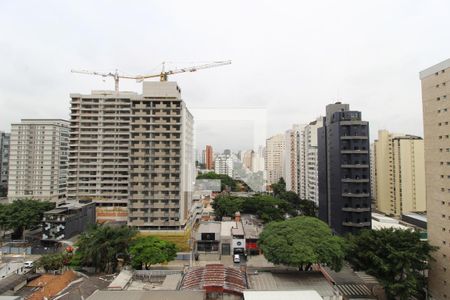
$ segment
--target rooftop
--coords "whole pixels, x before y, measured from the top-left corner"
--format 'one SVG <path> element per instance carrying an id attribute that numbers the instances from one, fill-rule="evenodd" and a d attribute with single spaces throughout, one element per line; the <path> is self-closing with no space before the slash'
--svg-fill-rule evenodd
<path id="1" fill-rule="evenodd" d="M 97 291 L 86 300 L 124 300 L 122 299 L 131 300 L 202 300 L 204 299 L 202 291 Z"/>
<path id="2" fill-rule="evenodd" d="M 270 272 L 247 273 L 249 289 L 261 291 L 277 291 L 281 290 L 290 291 L 296 290 L 297 291 L 308 291 L 315 290 L 322 298 L 331 297 L 339 294 L 337 290 L 333 288 L 333 287 L 322 274 L 321 272 L 309 272 L 287 271 L 279 271 L 277 272 L 274 271 Z"/>
<path id="3" fill-rule="evenodd" d="M 263 225 L 262 221 L 257 218 L 256 216 L 252 215 L 243 215 L 242 214 L 241 219 L 243 225 L 244 233 L 246 239 L 258 239 L 260 234 L 263 230 Z"/>
<path id="4" fill-rule="evenodd" d="M 312 290 L 307 291 L 244 291 L 244 300 L 271 300 L 275 299 L 292 300 L 321 300 L 323 299 L 320 294 Z"/>
<path id="5" fill-rule="evenodd" d="M 195 268 L 188 271 L 184 277 L 179 290 L 212 290 L 217 291 L 218 289 L 224 292 L 239 294 L 242 294 L 247 285 L 244 272 L 241 272 L 239 269 L 231 267 L 226 267 L 221 264 L 210 264 L 203 267 Z"/>
<path id="6" fill-rule="evenodd" d="M 450 68 L 450 58 L 446 60 L 445 60 L 430 67 L 420 72 L 420 79 L 423 79 L 440 71 L 445 69 Z"/>

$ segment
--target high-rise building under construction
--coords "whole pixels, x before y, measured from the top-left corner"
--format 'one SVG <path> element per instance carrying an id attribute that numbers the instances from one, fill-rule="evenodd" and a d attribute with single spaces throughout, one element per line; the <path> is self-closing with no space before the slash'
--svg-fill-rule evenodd
<path id="1" fill-rule="evenodd" d="M 143 82 L 143 94 L 131 92 L 95 91 L 88 95 L 71 94 L 70 154 L 69 161 L 68 196 L 69 200 L 90 200 L 96 202 L 98 219 L 127 220 L 127 224 L 141 230 L 178 230 L 183 228 L 186 222 L 191 202 L 191 188 L 193 180 L 193 118 L 181 98 L 181 91 L 176 82 Z"/>

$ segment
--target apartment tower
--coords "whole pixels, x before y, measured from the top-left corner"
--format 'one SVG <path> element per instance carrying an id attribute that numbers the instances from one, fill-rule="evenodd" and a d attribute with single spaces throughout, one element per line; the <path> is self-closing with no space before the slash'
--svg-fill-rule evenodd
<path id="1" fill-rule="evenodd" d="M 267 181 L 268 185 L 275 183 L 283 176 L 283 154 L 286 146 L 285 142 L 285 138 L 284 134 L 279 134 L 271 137 L 266 140 L 265 159 L 265 168 L 267 177 Z"/>
<path id="2" fill-rule="evenodd" d="M 323 117 L 319 117 L 314 121 L 304 127 L 302 135 L 303 136 L 300 153 L 305 162 L 300 163 L 301 171 L 300 169 L 301 174 L 299 177 L 303 182 L 300 187 L 304 186 L 304 191 L 300 190 L 300 194 L 306 199 L 312 201 L 319 205 L 319 194 L 318 171 L 318 138 L 317 134 L 318 128 L 323 127 Z"/>
<path id="3" fill-rule="evenodd" d="M 213 149 L 211 145 L 206 145 L 205 152 L 205 166 L 207 170 L 213 170 L 214 168 L 214 156 Z"/>
<path id="4" fill-rule="evenodd" d="M 335 233 L 342 235 L 348 233 L 356 233 L 362 229 L 371 229 L 370 167 L 369 144 L 369 123 L 361 120 L 361 111 L 349 111 L 349 105 L 338 102 L 326 106 L 326 116 L 324 126 L 318 129 L 318 155 L 319 177 L 319 218 L 328 223 Z"/>
<path id="5" fill-rule="evenodd" d="M 283 156 L 283 177 L 286 183 L 286 190 L 295 192 L 295 193 L 299 194 L 302 181 L 298 179 L 302 175 L 300 172 L 300 164 L 304 162 L 303 155 L 298 152 L 302 150 L 300 146 L 302 137 L 301 136 L 304 125 L 295 124 L 292 129 L 290 129 L 285 132 L 285 146 Z"/>
<path id="6" fill-rule="evenodd" d="M 380 130 L 378 133 L 378 138 L 374 143 L 373 155 L 374 159 L 374 176 L 371 181 L 375 181 L 374 197 L 377 209 L 385 214 L 399 216 L 403 213 L 415 211 L 426 211 L 425 180 L 424 145 L 423 139 L 416 136 L 390 133 L 386 130 Z"/>
<path id="7" fill-rule="evenodd" d="M 8 181 L 9 167 L 9 162 L 10 140 L 10 135 L 9 133 L 1 132 L 0 130 L 0 197 L 2 197 L 6 196 L 7 192 Z"/>
<path id="8" fill-rule="evenodd" d="M 12 124 L 11 133 L 9 164 L 8 191 L 8 199 L 13 200 L 24 198 L 29 198 L 39 200 L 44 200 L 57 201 L 66 197 L 67 181 L 68 146 L 69 138 L 69 122 L 65 120 L 55 119 L 22 119 L 20 123 Z"/>
<path id="9" fill-rule="evenodd" d="M 72 200 L 90 200 L 96 202 L 98 219 L 109 218 L 116 221 L 127 220 L 128 224 L 140 230 L 181 230 L 185 225 L 190 207 L 194 169 L 193 134 L 193 118 L 181 98 L 181 91 L 175 82 L 143 82 L 143 94 L 130 92 L 94 91 L 90 95 L 72 94 L 71 129 L 68 197 Z"/>
<path id="10" fill-rule="evenodd" d="M 215 158 L 214 165 L 214 171 L 217 175 L 218 174 L 228 175 L 229 177 L 233 177 L 233 171 L 234 165 L 232 156 L 227 154 L 220 154 Z"/>
<path id="11" fill-rule="evenodd" d="M 446 299 L 450 297 L 450 58 L 429 68 L 420 73 L 422 95 L 424 126 L 426 187 L 428 229 L 428 239 L 431 244 L 440 247 L 434 254 L 435 261 L 430 261 L 429 284 L 430 294 L 436 299 Z"/>

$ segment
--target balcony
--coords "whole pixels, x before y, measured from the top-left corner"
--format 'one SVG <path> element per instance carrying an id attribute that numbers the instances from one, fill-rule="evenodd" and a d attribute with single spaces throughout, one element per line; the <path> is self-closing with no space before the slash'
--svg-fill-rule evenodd
<path id="1" fill-rule="evenodd" d="M 345 207 L 341 209 L 343 210 L 341 211 L 350 212 L 370 212 L 371 210 L 371 209 L 367 207 L 368 208 L 357 208 L 349 207 Z"/>
<path id="2" fill-rule="evenodd" d="M 369 197 L 369 193 L 342 193 L 342 196 L 345 197 L 353 197 L 364 198 Z"/>
<path id="3" fill-rule="evenodd" d="M 346 149 L 342 149 L 341 152 L 341 154 L 368 154 L 368 150 L 356 150 Z"/>
<path id="4" fill-rule="evenodd" d="M 368 138 L 368 136 L 354 135 L 344 135 L 340 137 L 342 141 L 343 140 L 357 139 L 360 140 L 367 140 Z"/>
<path id="5" fill-rule="evenodd" d="M 348 183 L 365 183 L 369 182 L 369 179 L 361 179 L 357 178 L 359 179 L 349 178 L 343 178 L 342 177 L 341 182 Z"/>
<path id="6" fill-rule="evenodd" d="M 341 168 L 369 168 L 369 165 L 367 164 L 341 164 Z"/>
<path id="7" fill-rule="evenodd" d="M 363 227 L 369 227 L 371 226 L 371 222 L 358 222 L 360 223 L 354 222 L 343 222 L 342 224 L 343 226 L 354 227 L 362 228 Z"/>

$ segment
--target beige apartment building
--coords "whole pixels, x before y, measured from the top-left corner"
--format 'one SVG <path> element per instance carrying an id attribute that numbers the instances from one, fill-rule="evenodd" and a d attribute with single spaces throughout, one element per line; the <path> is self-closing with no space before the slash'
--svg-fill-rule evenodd
<path id="1" fill-rule="evenodd" d="M 181 98 L 181 91 L 176 82 L 143 82 L 143 94 L 129 92 L 93 91 L 91 95 L 72 94 L 68 197 L 72 200 L 91 200 L 97 203 L 97 215 L 99 219 L 126 220 L 129 225 L 141 230 L 181 230 L 185 225 L 190 207 L 194 172 L 193 131 L 193 118 Z"/>
<path id="2" fill-rule="evenodd" d="M 422 92 L 424 128 L 426 185 L 428 231 L 428 239 L 431 244 L 440 247 L 434 254 L 435 261 L 430 262 L 431 269 L 429 273 L 429 291 L 433 299 L 450 299 L 450 58 L 442 62 L 428 68 L 420 73 Z"/>
<path id="3" fill-rule="evenodd" d="M 284 152 L 282 157 L 283 161 L 283 177 L 286 183 L 286 190 L 296 192 L 294 193 L 299 193 L 301 180 L 299 180 L 300 172 L 299 164 L 305 161 L 300 158 L 304 156 L 304 153 L 299 153 L 300 150 L 303 150 L 300 147 L 301 142 L 299 141 L 304 139 L 302 135 L 304 133 L 303 129 L 305 125 L 294 124 L 293 127 L 285 132 L 285 145 Z"/>
<path id="4" fill-rule="evenodd" d="M 286 146 L 284 134 L 279 134 L 271 137 L 266 140 L 265 161 L 265 167 L 268 185 L 275 183 L 283 176 L 283 154 Z"/>
<path id="5" fill-rule="evenodd" d="M 8 192 L 8 199 L 11 201 L 18 199 L 29 198 L 39 200 L 44 200 L 57 201 L 66 197 L 68 151 L 69 131 L 69 122 L 65 120 L 55 119 L 22 119 L 20 123 L 15 123 L 11 125 L 11 133 L 9 163 Z"/>
<path id="6" fill-rule="evenodd" d="M 403 213 L 426 210 L 425 175 L 424 150 L 424 142 L 422 138 L 416 136 L 390 133 L 386 130 L 379 130 L 378 135 L 378 139 L 374 141 L 373 154 L 373 168 L 374 196 L 377 209 L 385 214 L 399 216 Z"/>

